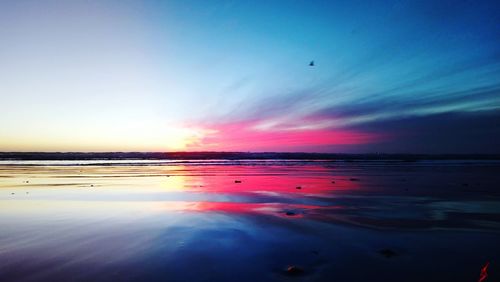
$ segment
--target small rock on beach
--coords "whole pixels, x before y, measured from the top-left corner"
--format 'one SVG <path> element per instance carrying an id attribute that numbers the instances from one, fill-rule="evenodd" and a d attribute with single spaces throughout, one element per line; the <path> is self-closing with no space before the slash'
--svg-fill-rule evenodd
<path id="1" fill-rule="evenodd" d="M 303 274 L 304 270 L 301 268 L 297 266 L 292 265 L 287 267 L 286 272 L 287 274 L 293 276 L 297 276 Z"/>

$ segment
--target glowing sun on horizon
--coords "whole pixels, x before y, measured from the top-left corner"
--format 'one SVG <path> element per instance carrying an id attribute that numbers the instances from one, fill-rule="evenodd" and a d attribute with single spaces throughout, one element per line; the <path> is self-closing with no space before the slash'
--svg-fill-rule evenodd
<path id="1" fill-rule="evenodd" d="M 171 127 L 168 131 L 166 138 L 167 142 L 165 145 L 170 150 L 186 150 L 190 149 L 197 150 L 201 150 L 203 147 L 203 140 L 208 136 L 216 133 L 218 131 L 199 127 Z"/>

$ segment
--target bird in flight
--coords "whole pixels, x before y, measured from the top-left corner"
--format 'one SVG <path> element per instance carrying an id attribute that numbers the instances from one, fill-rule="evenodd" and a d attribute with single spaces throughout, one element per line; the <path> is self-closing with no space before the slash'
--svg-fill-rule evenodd
<path id="1" fill-rule="evenodd" d="M 310 62 L 309 65 L 310 67 L 311 65 L 311 67 L 315 65 L 314 62 L 314 60 Z"/>

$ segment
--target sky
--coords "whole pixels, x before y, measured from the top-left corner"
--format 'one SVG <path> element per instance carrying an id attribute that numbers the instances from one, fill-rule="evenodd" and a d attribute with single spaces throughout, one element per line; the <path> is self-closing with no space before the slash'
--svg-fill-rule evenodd
<path id="1" fill-rule="evenodd" d="M 500 1 L 274 1 L 12 1 L 0 1 L 0 151 L 257 151 L 367 153 L 500 153 Z"/>

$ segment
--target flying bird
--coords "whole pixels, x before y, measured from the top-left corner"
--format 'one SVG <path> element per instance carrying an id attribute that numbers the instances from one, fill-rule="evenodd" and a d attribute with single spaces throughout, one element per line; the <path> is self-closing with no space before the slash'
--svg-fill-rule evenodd
<path id="1" fill-rule="evenodd" d="M 314 65 L 314 60 L 310 62 L 309 65 L 310 66 L 314 66 L 315 64 Z"/>

